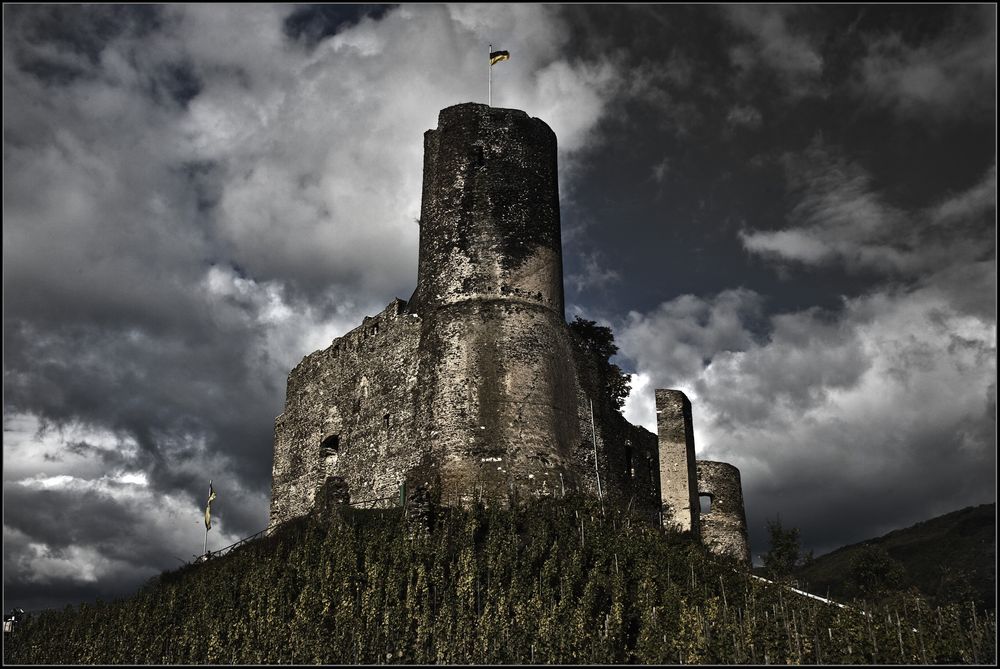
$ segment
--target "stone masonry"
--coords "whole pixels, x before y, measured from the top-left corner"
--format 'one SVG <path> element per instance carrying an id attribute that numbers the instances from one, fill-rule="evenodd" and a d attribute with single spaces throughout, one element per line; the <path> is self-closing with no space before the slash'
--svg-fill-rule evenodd
<path id="1" fill-rule="evenodd" d="M 678 390 L 655 389 L 655 398 L 658 434 L 660 483 L 664 525 L 683 532 L 690 531 L 697 534 L 699 530 L 699 506 L 697 490 L 697 479 L 691 405 L 684 393 Z"/>
<path id="2" fill-rule="evenodd" d="M 711 461 L 697 461 L 698 495 L 710 497 L 710 512 L 700 514 L 700 533 L 702 541 L 714 553 L 726 555 L 749 564 L 751 559 L 739 469 L 727 463 Z"/>
<path id="3" fill-rule="evenodd" d="M 681 408 L 658 416 L 659 437 L 626 421 L 605 393 L 597 363 L 565 320 L 555 135 L 545 123 L 518 110 L 468 103 L 442 109 L 436 129 L 426 131 L 417 285 L 409 301 L 394 299 L 385 310 L 303 360 L 289 373 L 285 409 L 276 419 L 271 512 L 271 526 L 333 502 L 385 507 L 400 504 L 401 490 L 423 490 L 435 504 L 502 503 L 576 492 L 601 496 L 656 518 L 666 502 L 682 529 L 697 529 L 697 491 L 689 403 L 680 391 L 657 391 L 657 410 L 662 395 Z M 676 450 L 682 444 L 689 475 L 678 478 L 663 468 L 680 464 Z"/>

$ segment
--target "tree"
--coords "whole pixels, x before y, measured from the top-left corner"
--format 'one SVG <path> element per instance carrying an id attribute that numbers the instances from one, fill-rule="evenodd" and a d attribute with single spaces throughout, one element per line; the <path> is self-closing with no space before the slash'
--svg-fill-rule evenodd
<path id="1" fill-rule="evenodd" d="M 573 322 L 569 324 L 570 330 L 576 337 L 576 341 L 596 362 L 606 396 L 616 409 L 621 409 L 630 391 L 630 375 L 623 373 L 620 367 L 610 362 L 611 357 L 615 355 L 619 350 L 614 341 L 613 333 L 609 327 L 600 326 L 594 321 L 583 319 L 577 316 Z"/>
<path id="2" fill-rule="evenodd" d="M 764 566 L 770 576 L 776 579 L 783 579 L 790 578 L 795 567 L 799 565 L 801 559 L 800 552 L 799 532 L 798 528 L 783 529 L 779 516 L 775 521 L 767 521 L 767 527 L 769 536 L 770 548 L 769 552 L 763 556 Z"/>
<path id="3" fill-rule="evenodd" d="M 863 596 L 870 597 L 892 590 L 898 589 L 902 584 L 905 574 L 905 569 L 901 563 L 893 558 L 883 547 L 875 544 L 867 544 L 852 558 L 847 577 Z"/>

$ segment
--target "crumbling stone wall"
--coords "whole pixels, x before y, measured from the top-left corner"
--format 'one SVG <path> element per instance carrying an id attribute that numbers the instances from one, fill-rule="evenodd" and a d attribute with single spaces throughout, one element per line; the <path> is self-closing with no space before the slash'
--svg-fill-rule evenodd
<path id="1" fill-rule="evenodd" d="M 703 542 L 708 549 L 717 554 L 729 556 L 750 565 L 751 559 L 739 468 L 727 463 L 712 461 L 697 461 L 698 494 L 710 496 L 710 512 L 700 514 L 700 534 Z"/>
<path id="2" fill-rule="evenodd" d="M 699 503 L 697 493 L 697 476 L 691 405 L 685 394 L 679 390 L 655 389 L 655 397 L 658 433 L 660 484 L 664 526 L 680 531 L 699 532 Z"/>
<path id="3" fill-rule="evenodd" d="M 418 436 L 414 429 L 416 418 L 417 349 L 420 327 L 419 317 L 404 312 L 405 302 L 396 299 L 379 315 L 366 318 L 362 325 L 334 341 L 328 348 L 305 357 L 289 374 L 285 410 L 275 421 L 275 440 L 270 521 L 272 525 L 308 512 L 313 506 L 318 491 L 329 477 L 341 477 L 353 502 L 394 496 L 405 473 L 419 461 Z"/>
<path id="4" fill-rule="evenodd" d="M 657 437 L 644 428 L 630 424 L 611 402 L 605 391 L 606 385 L 598 368 L 597 361 L 579 343 L 573 348 L 577 374 L 577 418 L 581 440 L 574 452 L 574 467 L 579 472 L 580 490 L 592 496 L 598 496 L 597 473 L 600 473 L 601 493 L 614 503 L 646 514 L 653 520 L 658 520 L 660 505 L 660 485 Z M 595 436 L 598 467 L 594 467 L 595 453 L 594 440 Z M 593 402 L 593 425 L 591 415 L 591 402 Z"/>

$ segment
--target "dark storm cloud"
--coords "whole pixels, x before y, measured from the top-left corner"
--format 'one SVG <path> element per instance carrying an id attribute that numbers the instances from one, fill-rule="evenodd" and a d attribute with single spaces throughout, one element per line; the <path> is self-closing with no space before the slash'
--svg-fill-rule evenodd
<path id="1" fill-rule="evenodd" d="M 754 336 L 731 318 L 734 298 L 744 303 L 734 313 L 754 311 L 759 296 L 751 293 L 721 295 L 705 302 L 691 296 L 675 299 L 650 315 L 633 314 L 618 329 L 620 346 L 641 374 L 632 383 L 646 392 L 627 406 L 630 417 L 652 426 L 652 387 L 681 387 L 692 398 L 698 457 L 730 461 L 741 468 L 753 542 L 758 553 L 766 549 L 764 522 L 780 513 L 784 522 L 800 527 L 807 545 L 823 551 L 969 504 L 988 502 L 994 497 L 996 423 L 995 321 L 958 313 L 945 295 L 929 287 L 880 292 L 847 301 L 838 313 L 810 311 L 771 315 L 767 337 Z"/>
<path id="2" fill-rule="evenodd" d="M 313 5 L 298 7 L 284 21 L 285 32 L 290 38 L 303 40 L 312 46 L 344 29 L 356 25 L 362 18 L 369 17 L 377 20 L 393 9 L 395 5 L 378 4 L 374 5 Z"/>
<path id="3" fill-rule="evenodd" d="M 558 134 L 565 174 L 593 141 L 593 131 L 618 86 L 616 65 L 600 54 L 570 63 L 562 58 L 567 32 L 556 10 L 543 7 L 405 7 L 164 5 L 138 8 L 115 6 L 5 7 L 4 74 L 4 115 L 4 472 L 5 518 L 5 591 L 9 603 L 70 601 L 87 593 L 116 593 L 201 548 L 200 509 L 211 477 L 219 494 L 210 547 L 259 531 L 267 518 L 273 418 L 281 411 L 286 375 L 300 359 L 414 287 L 423 131 L 434 126 L 441 107 L 486 96 L 481 57 L 472 57 L 488 32 L 510 36 L 503 46 L 515 53 L 519 67 L 496 72 L 494 101 L 543 117 Z M 590 280 L 608 280 L 596 258 Z"/>
<path id="4" fill-rule="evenodd" d="M 761 317 L 761 296 L 751 290 L 729 291 L 708 299 L 682 295 L 645 314 L 633 312 L 619 329 L 622 351 L 635 362 L 640 387 L 681 387 L 693 395 L 697 439 L 707 455 L 733 461 L 741 467 L 756 551 L 766 550 L 764 520 L 777 517 L 802 528 L 804 541 L 821 552 L 972 503 L 995 499 L 996 381 L 995 296 L 995 166 L 967 189 L 919 210 L 904 210 L 888 204 L 863 169 L 814 145 L 801 157 L 788 158 L 789 211 L 782 231 L 740 234 L 750 251 L 808 267 L 838 262 L 878 277 L 862 295 L 843 298 L 841 308 L 771 314 L 764 328 L 750 326 Z M 651 399 L 631 401 L 632 417 L 650 422 Z M 890 496 L 891 504 L 872 504 L 872 500 Z"/>
<path id="5" fill-rule="evenodd" d="M 699 142 L 677 132 L 645 141 L 664 154 L 649 153 L 650 185 L 614 181 L 619 164 L 601 172 L 605 191 L 629 192 L 628 202 L 657 202 L 656 210 L 629 205 L 626 217 L 663 221 L 658 234 L 638 229 L 628 251 L 616 238 L 595 239 L 607 226 L 594 220 L 590 242 L 603 248 L 609 270 L 629 269 L 627 276 L 644 291 L 629 294 L 633 311 L 624 317 L 613 305 L 622 295 L 590 301 L 590 312 L 616 325 L 625 367 L 636 370 L 627 414 L 652 427 L 652 389 L 680 387 L 692 397 L 700 456 L 726 459 L 741 466 L 755 549 L 765 550 L 764 520 L 776 516 L 802 528 L 806 544 L 823 551 L 962 506 L 995 499 L 995 237 L 996 173 L 993 134 L 995 59 L 995 10 L 739 6 L 706 13 L 705 20 L 726 37 L 705 52 L 677 35 L 669 51 L 682 55 L 704 90 L 718 97 L 697 123 Z M 949 82 L 931 91 L 933 80 Z"/>
<path id="6" fill-rule="evenodd" d="M 23 608 L 32 609 L 65 603 L 128 595 L 149 578 L 162 571 L 179 567 L 201 548 L 199 529 L 194 523 L 178 529 L 176 500 L 160 493 L 150 496 L 134 485 L 105 480 L 94 486 L 77 481 L 64 488 L 48 488 L 34 484 L 4 484 L 5 515 L 4 536 L 5 596 L 10 600 L 24 601 Z"/>
<path id="7" fill-rule="evenodd" d="M 909 34 L 897 29 L 870 36 L 866 40 L 867 52 L 858 68 L 857 84 L 861 94 L 874 104 L 887 106 L 905 118 L 957 119 L 978 116 L 988 119 L 995 113 L 996 81 L 996 7 L 992 5 L 968 5 L 960 7 L 938 26 L 941 32 L 929 39 L 926 32 Z"/>

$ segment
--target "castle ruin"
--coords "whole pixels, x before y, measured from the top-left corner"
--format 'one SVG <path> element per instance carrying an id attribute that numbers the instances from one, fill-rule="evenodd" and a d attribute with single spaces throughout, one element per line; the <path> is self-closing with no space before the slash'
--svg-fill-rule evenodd
<path id="1" fill-rule="evenodd" d="M 270 526 L 309 512 L 318 504 L 363 500 L 376 507 L 400 504 L 401 491 L 431 490 L 441 503 L 463 505 L 478 500 L 509 502 L 581 492 L 634 509 L 669 527 L 699 534 L 711 550 L 750 560 L 738 469 L 724 463 L 696 462 L 689 400 L 678 390 L 656 390 L 658 436 L 625 421 L 606 389 L 606 372 L 587 344 L 565 321 L 555 134 L 544 122 L 521 111 L 468 103 L 442 109 L 436 129 L 426 131 L 417 283 L 409 301 L 398 299 L 323 350 L 308 355 L 289 373 L 285 409 L 276 419 Z M 712 497 L 712 512 L 702 517 L 698 495 Z"/>

